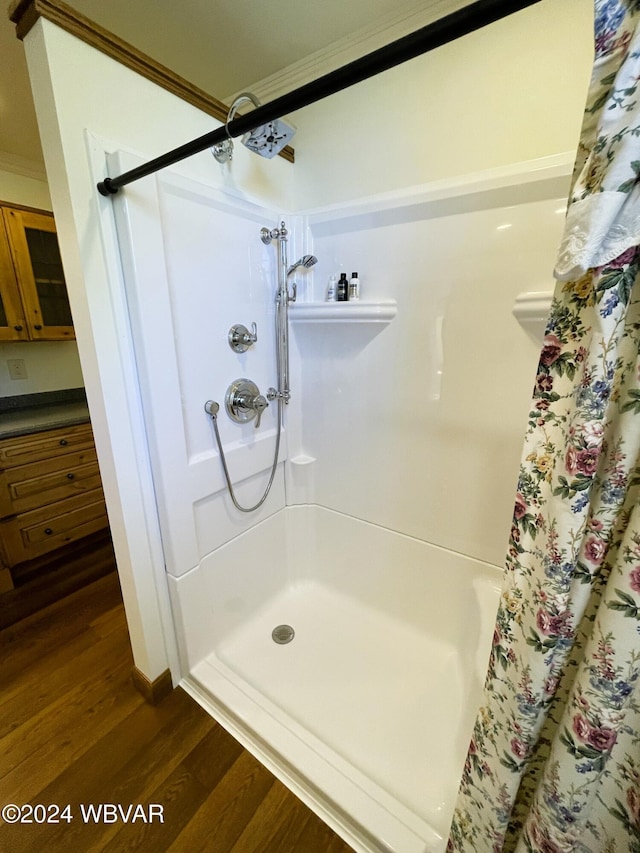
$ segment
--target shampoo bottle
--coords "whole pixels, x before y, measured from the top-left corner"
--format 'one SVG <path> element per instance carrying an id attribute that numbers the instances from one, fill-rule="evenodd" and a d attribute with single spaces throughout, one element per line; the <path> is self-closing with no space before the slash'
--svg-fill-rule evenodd
<path id="1" fill-rule="evenodd" d="M 349 284 L 346 277 L 346 273 L 341 273 L 337 288 L 337 301 L 348 301 L 349 295 Z"/>
<path id="2" fill-rule="evenodd" d="M 352 272 L 351 278 L 349 284 L 349 300 L 359 300 L 360 296 L 360 283 L 357 272 Z"/>
<path id="3" fill-rule="evenodd" d="M 326 298 L 327 302 L 333 302 L 337 300 L 337 279 L 336 275 L 332 274 L 329 279 L 329 281 Z"/>

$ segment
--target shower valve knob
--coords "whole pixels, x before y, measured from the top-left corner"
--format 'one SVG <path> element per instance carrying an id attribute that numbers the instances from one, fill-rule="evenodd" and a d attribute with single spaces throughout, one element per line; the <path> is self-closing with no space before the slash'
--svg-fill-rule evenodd
<path id="1" fill-rule="evenodd" d="M 227 390 L 225 401 L 225 406 L 229 417 L 237 423 L 244 423 L 256 419 L 255 427 L 259 428 L 262 414 L 269 404 L 266 398 L 261 394 L 255 383 L 246 379 L 239 379 L 232 383 Z"/>
<path id="2" fill-rule="evenodd" d="M 257 333 L 257 326 L 253 321 L 251 333 L 243 324 L 236 324 L 229 329 L 228 339 L 231 349 L 238 353 L 244 353 L 258 340 Z"/>

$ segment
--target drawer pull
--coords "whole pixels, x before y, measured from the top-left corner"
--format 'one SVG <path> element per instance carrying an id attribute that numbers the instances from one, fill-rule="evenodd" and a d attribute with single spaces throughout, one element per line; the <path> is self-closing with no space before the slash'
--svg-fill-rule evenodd
<path id="1" fill-rule="evenodd" d="M 51 535 L 53 532 L 52 528 L 48 527 L 44 529 L 44 533 L 47 535 Z"/>
<path id="2" fill-rule="evenodd" d="M 61 439 L 59 443 L 60 443 L 61 446 L 65 446 L 68 444 L 68 440 L 66 439 Z"/>
<path id="3" fill-rule="evenodd" d="M 67 473 L 67 479 L 72 480 L 76 477 L 75 476 L 74 474 L 70 472 L 71 473 Z"/>
<path id="4" fill-rule="evenodd" d="M 42 330 L 42 325 L 40 324 L 35 324 L 34 327 L 35 330 Z"/>
<path id="5" fill-rule="evenodd" d="M 14 329 L 19 332 L 23 330 L 23 326 L 18 324 L 14 326 Z"/>

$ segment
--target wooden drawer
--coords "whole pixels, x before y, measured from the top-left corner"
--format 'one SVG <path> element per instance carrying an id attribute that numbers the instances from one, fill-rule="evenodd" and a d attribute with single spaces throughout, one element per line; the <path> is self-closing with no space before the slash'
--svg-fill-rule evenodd
<path id="1" fill-rule="evenodd" d="M 86 450 L 61 454 L 53 458 L 15 467 L 0 471 L 0 518 L 31 510 L 77 494 L 102 487 L 95 449 L 92 447 Z"/>
<path id="2" fill-rule="evenodd" d="M 88 492 L 59 501 L 54 504 L 23 513 L 0 522 L 0 529 L 7 558 L 10 565 L 14 565 L 41 555 L 75 541 L 106 527 L 108 523 L 102 489 L 98 488 Z"/>
<path id="3" fill-rule="evenodd" d="M 62 454 L 94 448 L 93 434 L 90 423 L 44 431 L 22 436 L 3 439 L 0 443 L 0 468 L 4 469 L 52 458 Z"/>

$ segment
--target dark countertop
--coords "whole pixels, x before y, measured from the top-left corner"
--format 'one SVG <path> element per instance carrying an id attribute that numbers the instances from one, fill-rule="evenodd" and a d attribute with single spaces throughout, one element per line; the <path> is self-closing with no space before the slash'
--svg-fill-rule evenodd
<path id="1" fill-rule="evenodd" d="M 69 389 L 58 392 L 45 392 L 40 394 L 22 395 L 18 397 L 0 398 L 0 439 L 89 422 L 89 413 L 84 389 Z"/>

